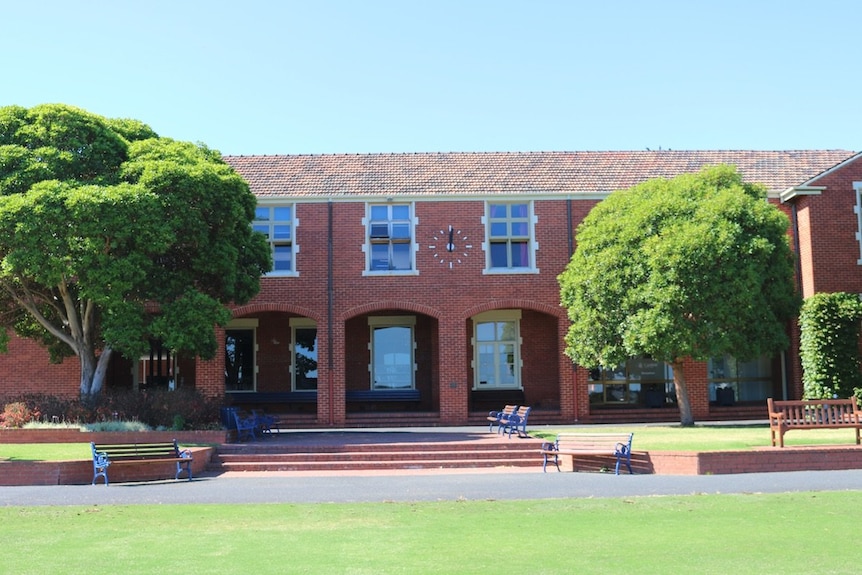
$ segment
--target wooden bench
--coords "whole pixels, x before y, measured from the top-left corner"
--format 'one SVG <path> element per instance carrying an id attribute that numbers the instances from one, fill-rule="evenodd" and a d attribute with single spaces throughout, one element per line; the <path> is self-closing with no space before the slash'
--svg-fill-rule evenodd
<path id="1" fill-rule="evenodd" d="M 620 462 L 624 462 L 631 475 L 633 473 L 630 462 L 633 433 L 560 433 L 553 443 L 548 442 L 543 444 L 541 451 L 543 456 L 543 472 L 545 472 L 547 464 L 551 461 L 560 472 L 560 456 L 572 456 L 572 467 L 574 470 L 574 457 L 582 455 L 603 455 L 616 457 L 615 474 L 619 475 Z"/>
<path id="2" fill-rule="evenodd" d="M 526 427 L 531 407 L 524 406 L 520 406 L 517 411 L 511 414 L 502 416 L 497 433 L 507 433 L 510 439 L 513 432 L 517 432 L 517 437 L 527 437 Z"/>
<path id="3" fill-rule="evenodd" d="M 795 400 L 776 400 L 768 398 L 767 403 L 772 445 L 774 447 L 777 441 L 780 447 L 784 447 L 784 434 L 790 429 L 802 429 L 850 428 L 855 429 L 856 444 L 860 445 L 860 428 L 862 428 L 862 414 L 855 398 L 843 399 Z"/>
<path id="4" fill-rule="evenodd" d="M 492 432 L 495 425 L 499 427 L 504 417 L 507 417 L 517 411 L 518 407 L 517 405 L 505 405 L 503 410 L 490 412 L 486 419 L 489 421 L 489 432 Z"/>
<path id="5" fill-rule="evenodd" d="M 180 474 L 185 471 L 190 482 L 192 478 L 192 471 L 191 464 L 193 460 L 191 450 L 180 450 L 176 440 L 172 442 L 154 443 L 106 444 L 97 444 L 91 441 L 91 447 L 93 459 L 94 473 L 92 484 L 95 484 L 99 476 L 104 477 L 105 485 L 109 484 L 108 469 L 109 465 L 153 463 L 157 464 L 174 463 L 176 467 L 175 479 L 179 479 Z"/>

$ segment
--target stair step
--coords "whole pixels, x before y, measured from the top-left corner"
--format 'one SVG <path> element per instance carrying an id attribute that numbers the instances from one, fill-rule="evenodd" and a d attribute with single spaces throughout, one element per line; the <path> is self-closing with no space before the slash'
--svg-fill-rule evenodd
<path id="1" fill-rule="evenodd" d="M 478 468 L 521 467 L 540 467 L 542 461 L 538 460 L 489 459 L 480 461 L 466 459 L 444 460 L 434 460 L 417 459 L 413 460 L 345 461 L 296 461 L 274 462 L 270 461 L 254 462 L 247 461 L 231 462 L 224 462 L 217 466 L 213 465 L 209 468 L 214 471 L 254 472 L 267 471 L 335 471 L 358 470 L 399 470 L 422 469 L 455 469 Z"/>
<path id="2" fill-rule="evenodd" d="M 440 439 L 440 434 L 430 433 L 425 436 L 390 433 L 379 435 L 372 432 L 336 432 L 320 434 L 279 434 L 249 443 L 221 445 L 209 466 L 211 471 L 318 471 L 483 468 L 518 467 L 538 467 L 542 463 L 539 451 L 542 443 L 541 439 L 507 437 L 481 431 L 451 436 L 452 440 Z"/>

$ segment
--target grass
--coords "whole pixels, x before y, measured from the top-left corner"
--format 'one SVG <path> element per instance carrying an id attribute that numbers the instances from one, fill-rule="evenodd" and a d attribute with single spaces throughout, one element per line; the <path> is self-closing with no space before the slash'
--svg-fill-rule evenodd
<path id="1" fill-rule="evenodd" d="M 0 508 L 0 562 L 17 575 L 44 573 L 230 574 L 453 574 L 466 575 L 496 572 L 542 574 L 647 573 L 799 573 L 858 574 L 858 517 L 850 511 L 862 507 L 862 491 L 840 492 L 514 501 L 464 501 L 412 503 L 291 505 L 145 505 Z"/>
<path id="2" fill-rule="evenodd" d="M 737 425 L 713 425 L 705 424 L 691 427 L 682 427 L 678 425 L 630 425 L 586 427 L 568 429 L 556 428 L 552 431 L 538 429 L 530 432 L 531 436 L 553 439 L 557 433 L 564 431 L 587 432 L 634 432 L 632 450 L 641 451 L 698 451 L 741 450 L 771 446 L 770 432 L 768 424 Z M 790 430 L 785 435 L 785 445 L 838 445 L 855 444 L 855 433 L 853 429 L 814 429 L 810 430 Z"/>
<path id="3" fill-rule="evenodd" d="M 768 425 L 746 425 L 732 426 L 707 424 L 691 427 L 648 425 L 578 427 L 568 430 L 561 428 L 546 430 L 539 428 L 530 431 L 531 436 L 553 439 L 559 431 L 600 432 L 634 431 L 633 449 L 637 451 L 696 451 L 741 450 L 771 445 Z M 50 461 L 90 459 L 90 447 L 88 443 L 44 443 L 40 444 L 0 444 L 0 460 L 33 460 Z M 852 429 L 819 429 L 800 431 L 789 431 L 785 436 L 786 446 L 803 445 L 841 445 L 854 444 L 855 436 Z"/>

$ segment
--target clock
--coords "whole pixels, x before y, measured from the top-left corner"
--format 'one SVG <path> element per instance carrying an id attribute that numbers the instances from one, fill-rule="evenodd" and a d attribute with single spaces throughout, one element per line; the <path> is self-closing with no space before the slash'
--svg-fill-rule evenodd
<path id="1" fill-rule="evenodd" d="M 447 266 L 451 269 L 457 264 L 462 264 L 468 255 L 468 250 L 472 249 L 472 245 L 467 243 L 468 239 L 466 235 L 462 234 L 461 230 L 456 230 L 451 224 L 447 230 L 441 230 L 433 236 L 433 244 L 428 246 L 433 253 L 433 257 L 442 265 Z"/>

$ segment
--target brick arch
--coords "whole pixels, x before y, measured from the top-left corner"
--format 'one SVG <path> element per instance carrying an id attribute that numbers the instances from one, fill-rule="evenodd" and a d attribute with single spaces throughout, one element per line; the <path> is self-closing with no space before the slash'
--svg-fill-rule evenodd
<path id="1" fill-rule="evenodd" d="M 259 302 L 236 307 L 231 310 L 233 318 L 252 316 L 259 313 L 272 312 L 276 312 L 289 313 L 309 318 L 319 323 L 323 320 L 317 314 L 306 308 L 287 302 Z"/>
<path id="2" fill-rule="evenodd" d="M 382 301 L 372 302 L 360 305 L 345 311 L 337 320 L 343 322 L 351 318 L 372 313 L 377 311 L 390 310 L 401 310 L 408 311 L 432 317 L 438 320 L 443 316 L 440 311 L 429 306 L 406 301 L 392 300 L 384 300 Z"/>
<path id="3" fill-rule="evenodd" d="M 567 315 L 564 309 L 560 307 L 545 304 L 531 300 L 513 298 L 511 299 L 505 299 L 493 300 L 481 303 L 465 310 L 464 319 L 468 319 L 480 313 L 490 311 L 505 309 L 526 309 L 542 313 L 556 317 L 559 319 L 566 319 Z"/>

